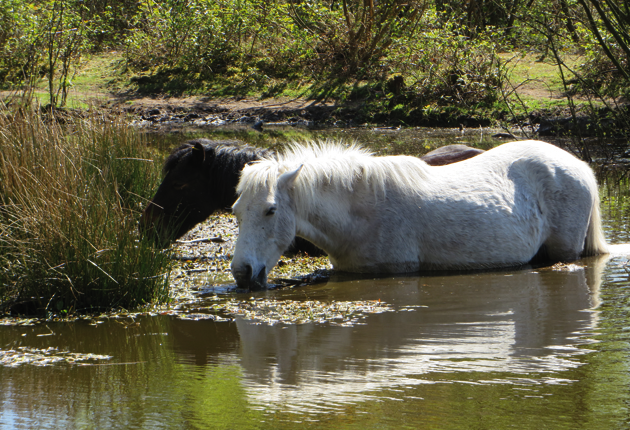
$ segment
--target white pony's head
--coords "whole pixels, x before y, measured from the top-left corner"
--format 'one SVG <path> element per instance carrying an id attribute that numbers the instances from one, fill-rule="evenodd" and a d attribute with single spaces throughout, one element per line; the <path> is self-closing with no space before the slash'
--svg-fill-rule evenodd
<path id="1" fill-rule="evenodd" d="M 348 192 L 352 193 L 357 180 L 369 182 L 368 192 L 377 195 L 384 195 L 384 181 L 392 172 L 376 169 L 371 161 L 371 152 L 354 144 L 346 145 L 339 142 L 317 141 L 301 145 L 296 143 L 289 146 L 287 151 L 279 154 L 276 159 L 266 158 L 247 166 L 243 169 L 237 189 L 239 197 L 232 209 L 239 222 L 239 234 L 232 263 L 232 273 L 240 288 L 259 289 L 265 287 L 268 274 L 295 237 L 298 223 L 298 214 L 318 212 L 334 215 L 341 213 L 339 199 L 347 204 Z M 299 219 L 304 229 L 305 223 L 303 217 Z M 326 196 L 321 195 L 325 190 Z"/>
<path id="2" fill-rule="evenodd" d="M 295 206 L 289 193 L 302 167 L 282 173 L 278 171 L 278 165 L 269 159 L 244 167 L 238 189 L 240 196 L 232 208 L 239 224 L 239 233 L 231 266 L 231 270 L 239 288 L 257 290 L 266 287 L 268 274 L 277 263 L 281 255 L 289 246 L 295 237 L 296 225 L 294 212 Z"/>

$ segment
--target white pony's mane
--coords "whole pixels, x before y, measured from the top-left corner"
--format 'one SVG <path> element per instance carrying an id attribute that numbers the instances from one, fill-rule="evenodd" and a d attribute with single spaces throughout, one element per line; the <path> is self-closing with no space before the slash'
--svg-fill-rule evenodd
<path id="1" fill-rule="evenodd" d="M 323 186 L 338 190 L 342 189 L 353 191 L 357 183 L 366 184 L 376 196 L 385 197 L 387 187 L 394 187 L 403 192 L 412 193 L 421 188 L 428 175 L 426 163 L 414 157 L 399 156 L 393 157 L 376 157 L 372 152 L 353 143 L 346 145 L 341 142 L 319 140 L 302 143 L 292 143 L 288 145 L 287 150 L 277 155 L 277 158 L 265 158 L 251 164 L 244 169 L 237 190 L 238 194 L 256 192 L 263 186 L 268 188 L 274 184 L 283 173 L 295 170 L 301 166 L 301 170 L 294 185 L 297 194 L 306 200 L 314 196 L 315 192 Z"/>

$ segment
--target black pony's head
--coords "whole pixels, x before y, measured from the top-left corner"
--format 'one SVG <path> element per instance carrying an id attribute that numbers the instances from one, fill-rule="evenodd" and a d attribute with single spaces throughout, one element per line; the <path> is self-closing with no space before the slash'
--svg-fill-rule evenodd
<path id="1" fill-rule="evenodd" d="M 243 145 L 234 141 L 213 141 L 205 139 L 197 139 L 186 143 L 175 149 L 166 160 L 163 170 L 164 178 L 155 195 L 142 214 L 139 227 L 142 234 L 150 236 L 163 246 L 181 237 L 196 225 L 209 217 L 213 212 L 230 207 L 236 199 L 235 190 L 242 169 L 246 163 L 260 158 L 266 151 Z"/>

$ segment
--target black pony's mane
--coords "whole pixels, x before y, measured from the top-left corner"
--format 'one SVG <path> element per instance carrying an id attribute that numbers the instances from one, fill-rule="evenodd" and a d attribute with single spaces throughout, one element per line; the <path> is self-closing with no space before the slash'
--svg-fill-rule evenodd
<path id="1" fill-rule="evenodd" d="M 242 170 L 247 163 L 258 160 L 264 157 L 275 156 L 273 152 L 267 149 L 253 147 L 234 140 L 226 140 L 220 141 L 205 139 L 197 139 L 186 142 L 174 150 L 165 161 L 163 171 L 165 175 L 172 170 L 181 162 L 189 162 L 192 149 L 197 142 L 204 146 L 205 158 L 203 166 L 205 180 L 212 186 L 215 197 L 222 205 L 231 206 L 236 198 L 235 190 Z"/>

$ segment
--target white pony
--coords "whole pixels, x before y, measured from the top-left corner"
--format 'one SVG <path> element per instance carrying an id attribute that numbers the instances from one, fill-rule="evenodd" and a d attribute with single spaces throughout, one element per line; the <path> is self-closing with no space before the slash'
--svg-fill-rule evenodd
<path id="1" fill-rule="evenodd" d="M 237 191 L 240 196 L 232 208 L 239 222 L 239 234 L 232 263 L 232 273 L 239 287 L 257 289 L 265 286 L 268 273 L 296 235 L 305 238 L 326 251 L 335 270 L 364 273 L 398 273 L 440 269 L 476 269 L 518 266 L 542 255 L 551 262 L 566 261 L 608 252 L 600 222 L 598 187 L 593 173 L 588 165 L 562 149 L 540 141 L 521 141 L 507 143 L 470 159 L 444 166 L 430 166 L 416 157 L 402 156 L 377 157 L 360 147 L 323 142 L 306 146 L 292 145 L 289 151 L 275 159 L 264 159 L 243 168 Z"/>

